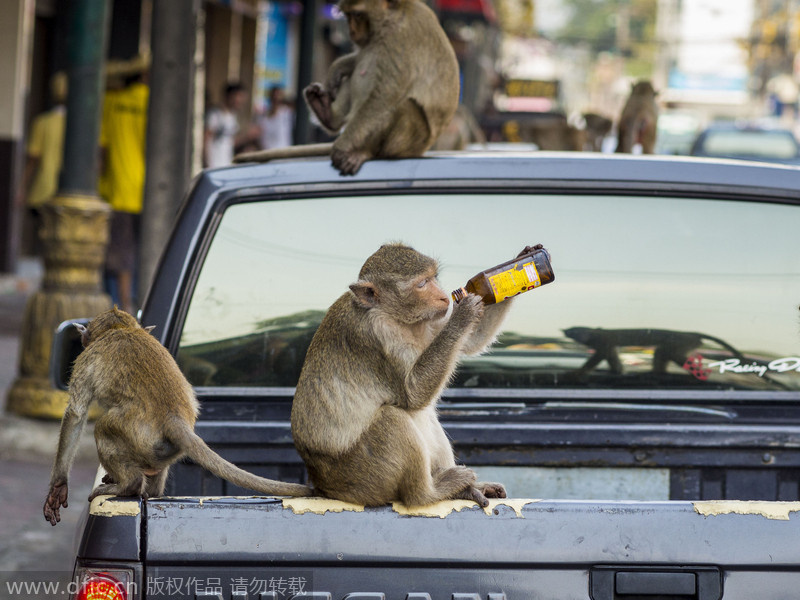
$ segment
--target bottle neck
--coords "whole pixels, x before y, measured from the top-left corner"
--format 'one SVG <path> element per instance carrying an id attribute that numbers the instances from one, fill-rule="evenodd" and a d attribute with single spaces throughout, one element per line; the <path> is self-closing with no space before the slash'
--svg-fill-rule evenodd
<path id="1" fill-rule="evenodd" d="M 450 294 L 452 298 L 455 303 L 459 303 L 467 294 L 466 288 L 462 287 L 455 290 Z"/>

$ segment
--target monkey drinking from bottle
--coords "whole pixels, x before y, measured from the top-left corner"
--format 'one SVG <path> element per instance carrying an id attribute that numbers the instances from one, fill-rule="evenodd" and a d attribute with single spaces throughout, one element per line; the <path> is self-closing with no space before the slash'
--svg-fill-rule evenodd
<path id="1" fill-rule="evenodd" d="M 291 419 L 295 444 L 305 463 L 317 494 L 363 505 L 381 505 L 397 500 L 409 505 L 424 505 L 447 499 L 471 499 L 486 507 L 489 497 L 506 497 L 504 486 L 496 483 L 477 483 L 473 470 L 456 464 L 451 443 L 437 417 L 436 402 L 454 373 L 459 357 L 483 352 L 493 341 L 512 301 L 485 306 L 479 296 L 469 294 L 456 305 L 437 283 L 438 263 L 404 244 L 385 244 L 365 261 L 357 280 L 330 308 L 311 342 L 296 390 Z"/>

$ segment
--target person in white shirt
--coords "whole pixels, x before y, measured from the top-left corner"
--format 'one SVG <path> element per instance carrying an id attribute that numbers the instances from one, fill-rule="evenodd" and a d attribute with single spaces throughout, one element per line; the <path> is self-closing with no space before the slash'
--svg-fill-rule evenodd
<path id="1" fill-rule="evenodd" d="M 258 117 L 257 122 L 259 133 L 259 142 L 261 149 L 281 148 L 292 145 L 292 138 L 294 123 L 294 109 L 286 102 L 283 88 L 278 85 L 269 89 L 269 105 L 266 111 Z"/>
<path id="2" fill-rule="evenodd" d="M 230 165 L 232 162 L 240 128 L 238 117 L 247 100 L 247 96 L 244 87 L 238 83 L 231 83 L 225 87 L 225 98 L 223 106 L 212 108 L 208 113 L 206 117 L 204 141 L 204 166 L 210 168 Z"/>

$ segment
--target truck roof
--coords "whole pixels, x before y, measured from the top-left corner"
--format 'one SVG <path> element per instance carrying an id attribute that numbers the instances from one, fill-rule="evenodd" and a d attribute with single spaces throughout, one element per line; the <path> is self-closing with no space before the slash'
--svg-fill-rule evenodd
<path id="1" fill-rule="evenodd" d="M 387 184 L 393 181 L 412 181 L 419 185 L 436 182 L 470 182 L 470 187 L 477 181 L 500 185 L 513 182 L 515 186 L 524 181 L 545 187 L 610 189 L 619 188 L 692 190 L 701 191 L 704 186 L 713 186 L 715 195 L 726 188 L 740 195 L 745 187 L 764 195 L 800 199 L 800 169 L 788 166 L 732 160 L 699 159 L 694 157 L 560 152 L 496 152 L 465 151 L 461 152 L 432 152 L 421 158 L 368 161 L 355 176 L 343 176 L 331 166 L 328 156 L 246 163 L 204 172 L 201 177 L 220 187 L 261 185 L 324 184 L 335 187 L 372 183 Z"/>

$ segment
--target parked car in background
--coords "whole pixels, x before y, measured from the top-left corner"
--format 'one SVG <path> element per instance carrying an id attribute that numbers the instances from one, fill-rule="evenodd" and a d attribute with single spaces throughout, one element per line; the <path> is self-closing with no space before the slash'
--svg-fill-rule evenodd
<path id="1" fill-rule="evenodd" d="M 702 129 L 701 118 L 692 113 L 669 110 L 660 114 L 658 119 L 655 154 L 667 154 L 688 155 L 695 140 Z"/>
<path id="2" fill-rule="evenodd" d="M 690 152 L 693 156 L 740 159 L 800 165 L 800 145 L 792 132 L 787 129 L 766 127 L 757 125 L 723 124 L 716 124 L 702 131 L 694 142 Z"/>

